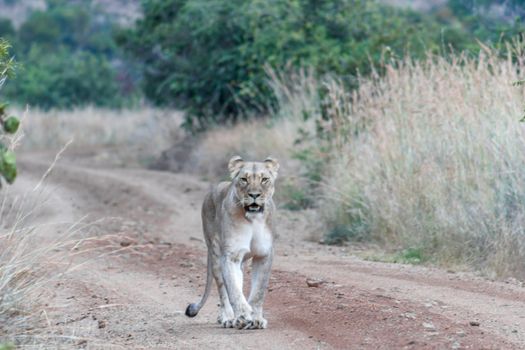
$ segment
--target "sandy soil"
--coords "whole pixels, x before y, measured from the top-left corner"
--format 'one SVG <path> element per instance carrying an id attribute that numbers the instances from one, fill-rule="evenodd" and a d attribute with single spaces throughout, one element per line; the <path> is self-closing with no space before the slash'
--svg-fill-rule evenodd
<path id="1" fill-rule="evenodd" d="M 53 297 L 46 310 L 55 335 L 65 335 L 74 348 L 234 349 L 525 349 L 525 289 L 517 283 L 494 282 L 466 273 L 453 273 L 430 268 L 364 261 L 354 256 L 349 248 L 323 246 L 308 240 L 309 213 L 280 211 L 275 263 L 265 307 L 269 328 L 265 330 L 247 331 L 220 328 L 216 322 L 218 297 L 215 291 L 197 318 L 189 319 L 183 315 L 187 303 L 196 301 L 203 291 L 205 279 L 205 245 L 202 239 L 199 210 L 203 195 L 210 185 L 187 175 L 94 165 L 91 159 L 70 156 L 60 162 L 47 182 L 54 190 L 39 220 L 48 222 L 67 221 L 73 222 L 90 213 L 89 221 L 106 218 L 82 234 L 100 238 L 90 244 L 94 250 L 75 262 L 75 269 L 49 288 Z M 14 190 L 22 191 L 38 181 L 50 162 L 47 156 L 33 154 L 21 156 L 21 176 Z M 307 287 L 306 278 L 320 279 L 325 282 L 316 287 Z M 57 233 L 43 230 L 42 239 Z"/>

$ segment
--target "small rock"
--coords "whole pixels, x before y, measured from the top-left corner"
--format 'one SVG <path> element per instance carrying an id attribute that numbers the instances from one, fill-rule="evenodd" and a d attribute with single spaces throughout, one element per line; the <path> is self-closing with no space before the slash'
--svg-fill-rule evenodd
<path id="1" fill-rule="evenodd" d="M 471 326 L 477 327 L 481 325 L 480 324 L 478 321 L 470 321 L 469 324 Z"/>
<path id="2" fill-rule="evenodd" d="M 456 332 L 456 336 L 457 334 L 459 337 L 463 337 L 467 334 L 462 330 L 459 330 Z"/>
<path id="3" fill-rule="evenodd" d="M 307 278 L 306 281 L 306 285 L 307 283 L 308 287 L 320 287 L 321 284 L 325 283 L 325 281 L 320 279 Z"/>
<path id="4" fill-rule="evenodd" d="M 101 329 L 106 328 L 107 324 L 107 322 L 103 320 L 98 320 L 98 328 Z"/>
<path id="5" fill-rule="evenodd" d="M 422 324 L 425 329 L 428 330 L 435 330 L 435 326 L 431 323 L 427 323 L 425 322 Z"/>
<path id="6" fill-rule="evenodd" d="M 454 341 L 454 342 L 451 347 L 454 350 L 456 350 L 460 348 L 461 346 L 459 342 L 458 341 Z"/>
<path id="7" fill-rule="evenodd" d="M 186 268 L 190 268 L 194 266 L 194 264 L 190 262 L 182 262 L 180 265 L 181 267 Z"/>
<path id="8" fill-rule="evenodd" d="M 409 319 L 415 319 L 416 317 L 415 313 L 407 312 L 402 314 L 399 316 Z"/>

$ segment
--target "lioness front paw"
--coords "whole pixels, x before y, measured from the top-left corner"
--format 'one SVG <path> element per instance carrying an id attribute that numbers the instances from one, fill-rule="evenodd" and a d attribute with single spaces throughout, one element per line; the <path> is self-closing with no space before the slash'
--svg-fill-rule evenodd
<path id="1" fill-rule="evenodd" d="M 248 329 L 250 328 L 247 328 L 251 326 L 253 321 L 252 320 L 249 316 L 241 315 L 240 316 L 236 318 L 234 322 L 233 327 L 239 329 Z"/>
<path id="2" fill-rule="evenodd" d="M 228 317 L 227 315 L 223 314 L 222 314 L 218 316 L 217 321 L 223 328 L 233 328 L 234 323 L 235 319 L 232 317 Z"/>
<path id="3" fill-rule="evenodd" d="M 260 317 L 252 320 L 252 324 L 249 329 L 263 329 L 267 328 L 267 320 L 262 317 Z"/>
<path id="4" fill-rule="evenodd" d="M 249 319 L 243 316 L 239 316 L 235 321 L 234 324 L 234 328 L 246 330 L 253 329 L 265 329 L 267 326 L 267 320 L 261 317 L 259 318 L 253 319 Z"/>
<path id="5" fill-rule="evenodd" d="M 228 320 L 218 320 L 218 323 L 224 328 L 233 328 L 234 322 L 236 320 L 230 319 L 226 319 Z"/>

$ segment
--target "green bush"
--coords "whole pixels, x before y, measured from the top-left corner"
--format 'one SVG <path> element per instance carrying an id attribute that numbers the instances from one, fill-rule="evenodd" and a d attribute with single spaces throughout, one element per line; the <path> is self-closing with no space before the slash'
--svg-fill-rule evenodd
<path id="1" fill-rule="evenodd" d="M 451 0 L 428 14 L 387 6 L 378 1 L 354 0 L 321 1 L 315 0 L 219 0 L 211 2 L 204 0 L 144 0 L 143 5 L 144 17 L 137 22 L 136 27 L 122 32 L 118 35 L 118 43 L 144 64 L 143 90 L 148 98 L 156 104 L 176 106 L 188 110 L 187 126 L 205 126 L 209 121 L 219 122 L 229 119 L 236 119 L 247 111 L 251 114 L 263 111 L 273 105 L 271 92 L 266 83 L 265 63 L 277 69 L 292 66 L 311 66 L 320 74 L 335 74 L 350 87 L 356 87 L 356 75 L 370 73 L 370 68 L 393 56 L 425 57 L 428 52 L 448 52 L 452 49 L 479 51 L 476 39 L 496 45 L 523 31 L 521 21 L 512 22 L 506 18 L 514 13 L 521 19 L 519 1 L 504 1 L 510 15 L 501 17 L 493 16 L 489 7 L 502 1 L 471 1 Z"/>
<path id="2" fill-rule="evenodd" d="M 112 34 L 114 26 L 109 16 L 99 8 L 93 5 L 91 1 L 73 2 L 62 0 L 48 0 L 46 11 L 34 11 L 22 25 L 18 32 L 18 49 L 28 52 L 36 45 L 43 48 L 53 50 L 59 47 L 65 47 L 73 51 L 86 51 L 97 55 L 114 56 L 118 53 Z"/>
<path id="3" fill-rule="evenodd" d="M 3 37 L 4 39 L 8 39 L 12 40 L 16 33 L 14 27 L 12 23 L 9 19 L 1 18 L 0 19 L 0 37 Z"/>
<path id="4" fill-rule="evenodd" d="M 119 43 L 144 63 L 144 90 L 147 97 L 158 104 L 172 104 L 189 110 L 188 124 L 206 124 L 208 117 L 218 121 L 237 117 L 245 111 L 260 111 L 266 108 L 271 95 L 263 65 L 268 64 L 278 69 L 287 66 L 313 66 L 319 74 L 334 73 L 352 85 L 356 74 L 368 72 L 371 66 L 392 55 L 404 55 L 408 52 L 418 58 L 430 51 L 437 51 L 443 43 L 453 45 L 465 36 L 461 30 L 452 28 L 444 34 L 437 21 L 430 17 L 416 12 L 389 7 L 372 1 L 358 0 L 321 1 L 311 0 L 277 0 L 271 1 L 249 0 L 208 1 L 202 0 L 147 0 L 143 2 L 144 17 L 137 22 L 136 27 L 122 32 L 118 37 Z"/>
<path id="5" fill-rule="evenodd" d="M 86 105 L 94 105 L 106 107 L 118 107 L 127 102 L 135 95 L 134 84 L 126 70 L 129 66 L 124 59 L 113 38 L 114 24 L 111 17 L 91 1 L 73 2 L 65 0 L 48 0 L 46 9 L 32 12 L 16 32 L 9 20 L 0 21 L 0 36 L 6 36 L 13 44 L 13 49 L 18 61 L 23 63 L 18 72 L 18 78 L 6 85 L 4 93 L 13 103 L 28 104 L 45 109 L 54 108 L 68 108 Z"/>
<path id="6" fill-rule="evenodd" d="M 72 52 L 64 47 L 52 55 L 47 55 L 43 49 L 35 47 L 27 55 L 22 69 L 15 82 L 6 87 L 6 94 L 13 100 L 20 101 L 46 109 L 53 108 L 68 108 L 92 104 L 111 107 L 118 107 L 122 102 L 119 87 L 116 81 L 114 70 L 105 58 L 88 52 Z"/>

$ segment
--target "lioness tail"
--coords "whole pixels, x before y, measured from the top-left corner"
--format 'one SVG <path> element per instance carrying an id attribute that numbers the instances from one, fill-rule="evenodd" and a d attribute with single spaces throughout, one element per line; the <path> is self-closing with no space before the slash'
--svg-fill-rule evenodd
<path id="1" fill-rule="evenodd" d="M 201 299 L 198 303 L 192 303 L 187 306 L 185 313 L 186 316 L 191 317 L 195 317 L 204 305 L 210 293 L 212 282 L 212 262 L 210 254 L 208 252 L 207 263 L 207 277 L 205 289 L 204 293 Z"/>

